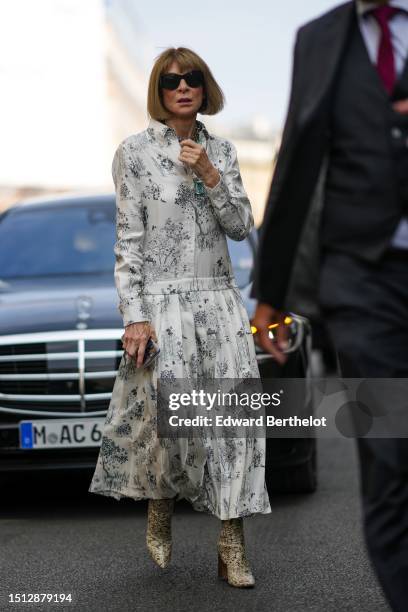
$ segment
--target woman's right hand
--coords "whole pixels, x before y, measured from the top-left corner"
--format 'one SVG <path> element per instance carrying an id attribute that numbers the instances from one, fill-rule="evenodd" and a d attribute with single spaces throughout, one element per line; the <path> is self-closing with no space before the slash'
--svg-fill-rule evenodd
<path id="1" fill-rule="evenodd" d="M 150 337 L 157 343 L 157 338 L 155 330 L 149 321 L 142 321 L 129 324 L 125 328 L 125 332 L 122 338 L 122 345 L 127 354 L 132 358 L 136 358 L 136 367 L 140 367 L 142 365 L 145 351 L 145 348 Z"/>

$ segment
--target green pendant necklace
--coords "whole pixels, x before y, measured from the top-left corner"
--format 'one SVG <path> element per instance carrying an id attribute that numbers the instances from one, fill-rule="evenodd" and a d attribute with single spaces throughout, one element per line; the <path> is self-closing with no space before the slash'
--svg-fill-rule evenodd
<path id="1" fill-rule="evenodd" d="M 199 196 L 203 196 L 205 195 L 205 191 L 204 182 L 200 179 L 196 177 L 193 177 L 194 186 L 194 190 L 195 194 Z"/>

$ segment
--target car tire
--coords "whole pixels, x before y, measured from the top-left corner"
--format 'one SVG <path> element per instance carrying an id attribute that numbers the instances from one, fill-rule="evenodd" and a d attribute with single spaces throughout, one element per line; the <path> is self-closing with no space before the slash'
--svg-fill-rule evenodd
<path id="1" fill-rule="evenodd" d="M 311 446 L 310 456 L 303 462 L 299 464 L 285 466 L 284 468 L 276 469 L 267 468 L 265 474 L 265 479 L 267 488 L 269 494 L 276 493 L 312 493 L 316 491 L 317 487 L 317 460 L 316 443 Z"/>

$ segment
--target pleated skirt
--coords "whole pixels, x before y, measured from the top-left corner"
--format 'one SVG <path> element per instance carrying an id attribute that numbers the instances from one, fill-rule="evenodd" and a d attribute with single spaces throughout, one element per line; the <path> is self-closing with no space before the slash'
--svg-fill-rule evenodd
<path id="1" fill-rule="evenodd" d="M 119 365 L 105 422 L 100 450 L 89 491 L 119 499 L 126 497 L 137 500 L 151 498 L 156 499 L 173 497 L 188 500 L 195 510 L 211 513 L 222 520 L 271 512 L 265 481 L 265 437 L 248 434 L 243 437 L 218 437 L 209 433 L 206 437 L 166 438 L 157 436 L 157 383 L 163 381 L 226 378 L 233 379 L 260 378 L 255 347 L 247 312 L 234 277 L 198 277 L 185 279 L 159 280 L 144 288 L 143 298 L 150 311 L 150 320 L 156 332 L 161 351 L 155 362 L 146 368 L 136 368 L 133 360 L 123 355 Z"/>

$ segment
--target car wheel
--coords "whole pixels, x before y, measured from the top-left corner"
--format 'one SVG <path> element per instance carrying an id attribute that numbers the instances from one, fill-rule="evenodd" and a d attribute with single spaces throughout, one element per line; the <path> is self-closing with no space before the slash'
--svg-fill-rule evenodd
<path id="1" fill-rule="evenodd" d="M 273 469 L 267 468 L 265 474 L 266 485 L 269 493 L 312 493 L 316 491 L 317 487 L 317 460 L 316 443 L 311 446 L 310 456 L 303 463 L 292 465 L 288 465 L 279 469 Z"/>

